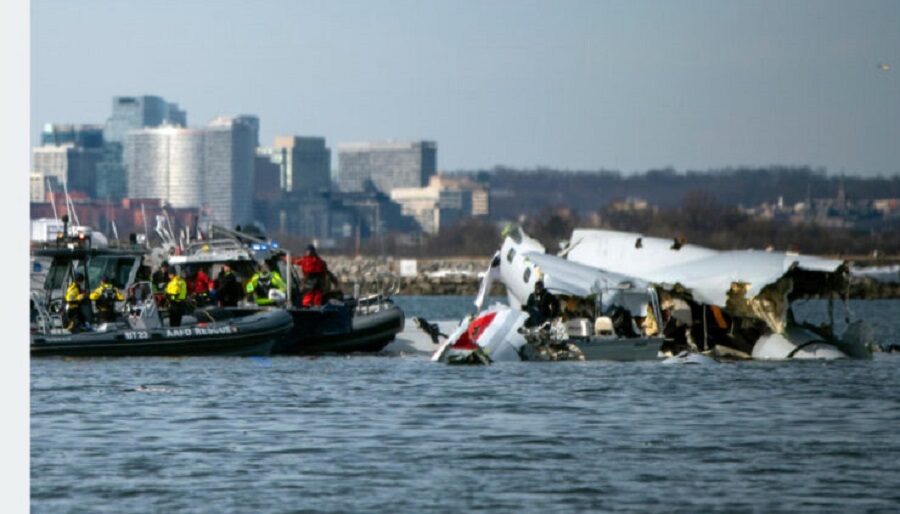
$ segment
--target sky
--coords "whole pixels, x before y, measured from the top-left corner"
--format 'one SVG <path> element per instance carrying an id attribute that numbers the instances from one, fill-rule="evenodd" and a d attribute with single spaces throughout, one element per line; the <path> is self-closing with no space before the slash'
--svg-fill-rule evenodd
<path id="1" fill-rule="evenodd" d="M 900 1 L 802 1 L 406 0 L 316 1 L 294 0 L 31 0 L 31 136 L 36 139 L 44 123 L 103 123 L 110 114 L 112 96 L 156 94 L 187 109 L 189 125 L 202 125 L 219 114 L 259 115 L 261 145 L 271 144 L 276 135 L 323 135 L 332 148 L 343 142 L 426 139 L 438 142 L 438 169 L 453 171 L 508 166 L 634 172 L 670 166 L 678 170 L 781 164 L 821 167 L 832 173 L 900 175 Z"/>

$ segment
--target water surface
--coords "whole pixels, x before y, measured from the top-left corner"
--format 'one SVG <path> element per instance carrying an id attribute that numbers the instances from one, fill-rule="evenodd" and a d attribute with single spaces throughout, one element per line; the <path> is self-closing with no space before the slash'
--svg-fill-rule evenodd
<path id="1" fill-rule="evenodd" d="M 664 365 L 656 363 L 513 363 L 482 367 L 452 367 L 431 363 L 424 357 L 353 356 L 343 357 L 72 359 L 35 359 L 31 367 L 31 483 L 33 512 L 437 512 L 710 511 L 733 512 L 898 512 L 900 498 L 900 357 L 888 356 L 870 361 Z M 400 298 L 408 314 L 435 318 L 467 312 L 471 299 Z M 854 303 L 856 313 L 875 318 L 895 336 L 900 328 L 898 301 Z"/>

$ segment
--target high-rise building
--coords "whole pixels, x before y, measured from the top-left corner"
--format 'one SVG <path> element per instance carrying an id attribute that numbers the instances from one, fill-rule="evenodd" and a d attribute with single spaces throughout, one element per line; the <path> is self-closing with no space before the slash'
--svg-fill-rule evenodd
<path id="1" fill-rule="evenodd" d="M 95 198 L 102 199 L 120 199 L 125 197 L 127 193 L 127 177 L 122 154 L 123 152 L 121 143 L 104 143 L 99 161 L 96 168 L 96 174 L 97 180 L 95 194 Z"/>
<path id="2" fill-rule="evenodd" d="M 42 174 L 32 172 L 30 175 L 30 202 L 46 202 L 46 194 L 48 189 L 47 185 L 47 181 L 50 181 L 52 185 L 50 187 L 55 191 L 61 191 L 61 186 L 56 181 L 55 177 L 45 178 Z"/>
<path id="3" fill-rule="evenodd" d="M 484 186 L 466 178 L 457 178 L 438 173 L 431 178 L 427 187 L 421 188 L 396 188 L 389 193 L 392 200 L 401 205 L 403 214 L 415 218 L 423 232 L 429 234 L 436 234 L 443 228 L 449 227 L 461 219 L 476 216 L 484 216 L 488 215 L 488 191 Z"/>
<path id="4" fill-rule="evenodd" d="M 338 184 L 341 191 L 354 192 L 364 191 L 371 186 L 382 192 L 389 193 L 393 188 L 406 187 L 424 187 L 429 179 L 436 171 L 436 143 L 428 141 L 413 142 L 353 143 L 338 145 Z"/>
<path id="5" fill-rule="evenodd" d="M 253 219 L 253 177 L 255 149 L 258 139 L 258 118 L 251 116 L 217 117 L 206 127 L 190 129 L 170 126 L 129 131 L 125 138 L 124 160 L 128 178 L 128 196 L 132 198 L 158 198 L 177 208 L 201 207 L 213 222 L 231 227 Z"/>
<path id="6" fill-rule="evenodd" d="M 97 175 L 97 165 L 102 156 L 102 148 L 84 148 L 71 143 L 66 143 L 61 145 L 43 145 L 32 149 L 32 172 L 40 175 L 45 178 L 52 177 L 60 184 L 65 183 L 69 191 L 73 192 L 78 191 L 90 197 L 94 197 L 96 193 Z"/>
<path id="7" fill-rule="evenodd" d="M 331 186 L 330 172 L 331 160 L 331 154 L 330 149 L 326 147 L 324 137 L 309 137 L 286 136 L 275 138 L 274 145 L 269 151 L 270 159 L 281 167 L 281 189 L 286 192 L 320 192 L 330 190 Z"/>
<path id="8" fill-rule="evenodd" d="M 241 115 L 234 117 L 221 117 L 212 121 L 204 131 L 205 137 L 204 174 L 205 200 L 204 204 L 210 209 L 210 215 L 213 220 L 230 226 L 251 221 L 253 217 L 253 198 L 254 184 L 253 179 L 255 150 L 258 145 L 259 120 L 254 116 Z"/>
<path id="9" fill-rule="evenodd" d="M 113 98 L 112 113 L 104 129 L 104 139 L 108 142 L 122 143 L 127 131 L 169 125 L 183 127 L 187 125 L 186 111 L 179 109 L 178 103 L 169 103 L 159 96 L 118 96 Z"/>
<path id="10" fill-rule="evenodd" d="M 70 144 L 85 148 L 99 148 L 103 146 L 104 140 L 103 133 L 104 129 L 103 125 L 87 124 L 53 124 L 49 123 L 45 125 L 41 134 L 41 145 L 47 145 L 60 146 L 66 144 Z"/>

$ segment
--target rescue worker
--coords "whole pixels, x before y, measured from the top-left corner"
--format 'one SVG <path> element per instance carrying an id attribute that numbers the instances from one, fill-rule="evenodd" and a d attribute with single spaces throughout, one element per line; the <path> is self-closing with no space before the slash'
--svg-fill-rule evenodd
<path id="1" fill-rule="evenodd" d="M 277 271 L 270 271 L 269 264 L 263 264 L 259 272 L 255 273 L 246 286 L 246 292 L 254 298 L 256 304 L 261 306 L 274 304 L 275 302 L 269 298 L 269 291 L 273 289 L 285 293 L 286 289 L 285 283 Z"/>
<path id="2" fill-rule="evenodd" d="M 153 288 L 154 293 L 163 293 L 169 281 L 169 271 L 170 267 L 168 261 L 163 261 L 157 271 L 152 274 L 151 281 Z"/>
<path id="3" fill-rule="evenodd" d="M 228 263 L 224 263 L 221 270 L 218 275 L 214 287 L 214 293 L 219 305 L 227 307 L 235 307 L 238 303 L 243 295 L 242 287 L 238 279 Z"/>
<path id="4" fill-rule="evenodd" d="M 521 308 L 529 314 L 529 318 L 526 322 L 526 326 L 530 327 L 539 326 L 545 322 L 554 319 L 560 315 L 560 307 L 557 298 L 545 288 L 542 280 L 538 280 L 535 284 L 533 293 L 528 296 L 526 304 Z"/>
<path id="5" fill-rule="evenodd" d="M 115 306 L 117 301 L 123 301 L 125 296 L 113 285 L 107 275 L 100 278 L 100 284 L 89 296 L 90 300 L 94 301 L 100 320 L 104 322 L 111 322 L 115 320 Z"/>
<path id="6" fill-rule="evenodd" d="M 185 304 L 187 296 L 187 285 L 184 279 L 178 275 L 174 268 L 168 268 L 168 274 L 169 280 L 165 288 L 165 294 L 168 301 L 169 323 L 170 327 L 180 327 L 182 318 L 185 311 Z"/>
<path id="7" fill-rule="evenodd" d="M 316 248 L 312 245 L 308 245 L 306 249 L 306 253 L 303 257 L 296 260 L 294 264 L 299 266 L 303 273 L 304 277 L 302 305 L 306 307 L 323 305 L 323 293 L 327 279 L 330 274 L 327 268 L 326 262 L 317 255 Z"/>
<path id="8" fill-rule="evenodd" d="M 202 306 L 209 303 L 210 292 L 213 287 L 212 282 L 203 269 L 198 267 L 190 276 L 190 280 L 188 283 L 188 290 L 195 306 Z"/>
<path id="9" fill-rule="evenodd" d="M 87 322 L 83 306 L 86 298 L 85 291 L 83 285 L 85 276 L 81 273 L 76 273 L 73 280 L 69 285 L 66 291 L 65 297 L 66 307 L 65 315 L 66 319 L 66 329 L 72 332 L 76 332 L 83 328 Z"/>

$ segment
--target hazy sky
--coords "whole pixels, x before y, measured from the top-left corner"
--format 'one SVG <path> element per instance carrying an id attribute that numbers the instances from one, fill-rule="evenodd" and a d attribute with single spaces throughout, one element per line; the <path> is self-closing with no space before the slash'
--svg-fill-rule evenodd
<path id="1" fill-rule="evenodd" d="M 900 174 L 900 1 L 870 1 L 557 1 L 447 1 L 153 0 L 32 0 L 32 136 L 47 122 L 103 122 L 109 116 L 112 95 L 157 94 L 186 108 L 190 125 L 204 124 L 215 115 L 246 113 L 260 116 L 262 145 L 283 134 L 326 136 L 329 147 L 341 142 L 393 139 L 430 139 L 438 142 L 438 166 L 445 170 L 487 168 L 500 165 L 639 171 L 668 165 L 680 170 L 742 165 L 809 164 L 834 172 Z"/>

